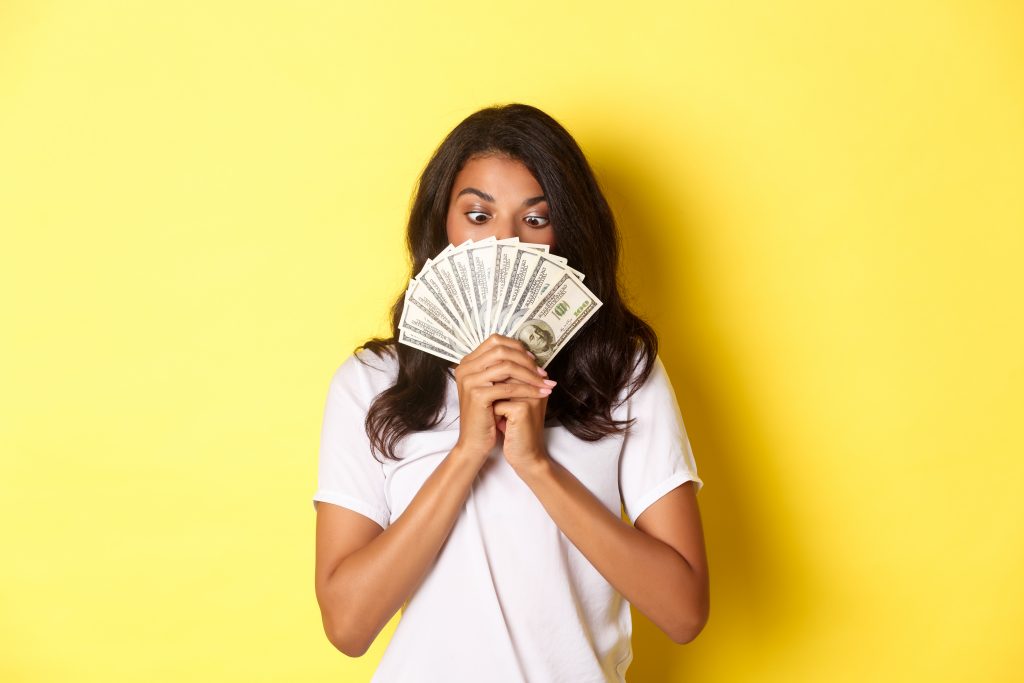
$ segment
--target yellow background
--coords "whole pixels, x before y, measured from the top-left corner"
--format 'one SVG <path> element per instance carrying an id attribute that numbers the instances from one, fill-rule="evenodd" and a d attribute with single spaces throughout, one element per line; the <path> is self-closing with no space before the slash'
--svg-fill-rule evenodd
<path id="1" fill-rule="evenodd" d="M 677 647 L 638 613 L 630 681 L 1021 681 L 1024 608 L 1021 265 L 1024 249 L 1024 10 L 1018 2 L 751 2 L 517 3 L 5 2 L 0 9 L 0 345 L 0 517 L 0 678 L 4 681 L 367 681 L 395 621 L 364 658 L 351 661 L 331 647 L 321 629 L 313 588 L 314 489 L 320 424 L 329 376 L 359 341 L 387 330 L 387 308 L 407 284 L 402 232 L 414 181 L 436 145 L 465 115 L 494 102 L 528 101 L 557 117 L 582 143 L 616 211 L 625 239 L 625 283 L 659 333 L 706 488 L 701 494 L 712 579 L 712 618 L 696 642 Z"/>

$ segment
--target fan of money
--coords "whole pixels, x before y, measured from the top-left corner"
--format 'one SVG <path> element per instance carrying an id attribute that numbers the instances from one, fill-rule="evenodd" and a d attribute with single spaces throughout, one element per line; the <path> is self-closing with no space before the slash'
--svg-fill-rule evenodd
<path id="1" fill-rule="evenodd" d="M 584 274 L 570 267 L 565 258 L 550 254 L 547 245 L 522 242 L 517 238 L 497 239 L 493 236 L 479 241 L 468 240 L 457 247 L 450 244 L 434 258 L 428 260 L 418 275 L 410 280 L 399 325 L 399 342 L 425 352 L 457 363 L 493 333 L 520 339 L 536 357 L 538 365 L 544 368 L 603 303 L 583 284 Z"/>

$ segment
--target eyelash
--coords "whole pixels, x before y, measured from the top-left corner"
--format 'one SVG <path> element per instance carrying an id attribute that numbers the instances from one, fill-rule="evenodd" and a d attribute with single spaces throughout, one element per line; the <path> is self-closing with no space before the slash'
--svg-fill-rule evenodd
<path id="1" fill-rule="evenodd" d="M 544 227 L 548 224 L 550 219 L 546 217 L 531 214 L 523 218 L 526 219 L 536 218 L 545 221 L 539 225 L 531 223 L 527 223 L 531 227 L 539 229 Z M 484 223 L 474 220 L 471 216 L 474 214 L 481 214 L 486 215 L 486 213 L 481 211 L 471 211 L 464 214 L 469 218 L 470 222 L 476 225 L 481 225 Z"/>

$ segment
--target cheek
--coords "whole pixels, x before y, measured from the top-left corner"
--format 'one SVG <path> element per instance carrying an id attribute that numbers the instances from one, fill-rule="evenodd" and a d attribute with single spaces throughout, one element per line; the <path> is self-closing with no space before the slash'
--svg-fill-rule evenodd
<path id="1" fill-rule="evenodd" d="M 446 230 L 449 243 L 457 246 L 466 240 L 467 236 L 463 236 L 467 230 L 457 225 L 456 216 L 450 212 L 447 217 L 446 222 Z"/>
<path id="2" fill-rule="evenodd" d="M 554 230 L 553 229 L 549 229 L 544 232 L 543 237 L 540 241 L 548 245 L 551 253 L 556 253 L 556 247 L 557 247 Z"/>

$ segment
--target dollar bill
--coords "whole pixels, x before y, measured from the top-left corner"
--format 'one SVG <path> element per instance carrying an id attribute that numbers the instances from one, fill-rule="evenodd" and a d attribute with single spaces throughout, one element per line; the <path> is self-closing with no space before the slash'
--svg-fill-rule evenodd
<path id="1" fill-rule="evenodd" d="M 469 294 L 466 290 L 468 265 L 465 261 L 461 261 L 461 268 L 453 260 L 453 255 L 473 242 L 469 240 L 458 247 L 449 246 L 438 255 L 423 276 L 432 280 L 457 318 L 457 324 L 475 348 L 483 340 L 476 331 L 474 312 L 470 310 Z"/>
<path id="2" fill-rule="evenodd" d="M 485 339 L 490 333 L 489 319 L 491 310 L 491 291 L 497 246 L 497 240 L 493 236 L 468 246 L 464 252 L 469 265 L 469 276 L 472 292 L 472 303 L 475 313 L 476 331 L 481 339 Z"/>
<path id="3" fill-rule="evenodd" d="M 469 330 L 478 341 L 482 341 L 483 337 L 479 334 L 480 327 L 478 319 L 478 311 L 475 303 L 471 278 L 471 265 L 469 260 L 468 249 L 472 246 L 472 241 L 467 242 L 449 253 L 444 260 L 450 268 L 455 280 L 460 303 L 468 314 L 466 321 Z"/>
<path id="4" fill-rule="evenodd" d="M 567 272 L 566 268 L 560 263 L 546 254 L 542 254 L 537 257 L 536 261 L 528 271 L 516 293 L 516 298 L 508 307 L 508 313 L 498 329 L 499 333 L 508 336 L 518 323 L 535 305 L 538 299 L 545 294 L 551 285 Z"/>
<path id="5" fill-rule="evenodd" d="M 602 303 L 585 285 L 570 272 L 564 271 L 539 300 L 534 308 L 527 312 L 509 336 L 519 339 L 536 356 L 538 364 L 544 369 L 587 320 L 601 307 Z"/>
<path id="6" fill-rule="evenodd" d="M 504 334 L 505 324 L 512 312 L 533 270 L 542 256 L 539 252 L 528 249 L 517 249 L 511 256 L 511 260 L 504 289 L 499 300 L 499 306 L 496 316 L 494 328 L 497 333 Z"/>
<path id="7" fill-rule="evenodd" d="M 500 320 L 502 311 L 507 312 L 507 308 L 504 308 L 503 300 L 514 265 L 517 261 L 516 257 L 520 250 L 520 245 L 512 243 L 510 244 L 498 244 L 496 247 L 491 299 L 491 308 L 488 323 L 489 334 L 497 330 Z"/>
<path id="8" fill-rule="evenodd" d="M 412 279 L 406 291 L 404 304 L 398 327 L 414 334 L 420 338 L 432 341 L 435 345 L 447 349 L 451 355 L 464 355 L 472 349 L 462 338 L 462 333 L 448 318 L 433 294 L 422 282 Z"/>
<path id="9" fill-rule="evenodd" d="M 435 273 L 431 269 L 434 260 L 428 258 L 424 266 L 414 280 L 423 286 L 433 295 L 433 299 L 442 312 L 446 321 L 455 332 L 458 340 L 467 346 L 474 346 L 472 339 L 462 328 L 462 316 L 451 300 L 445 293 L 443 284 Z"/>
<path id="10" fill-rule="evenodd" d="M 445 349 L 437 346 L 428 340 L 423 339 L 405 330 L 400 330 L 399 335 L 399 342 L 417 349 L 456 363 L 461 362 L 461 356 L 457 356 L 452 355 Z"/>
<path id="11" fill-rule="evenodd" d="M 583 284 L 584 274 L 569 266 L 566 258 L 550 253 L 548 245 L 524 242 L 515 237 L 499 240 L 492 236 L 478 241 L 468 240 L 457 246 L 450 244 L 432 259 L 427 259 L 419 273 L 409 281 L 399 322 L 399 342 L 457 363 L 493 333 L 520 337 L 546 363 L 561 349 L 601 304 Z"/>

